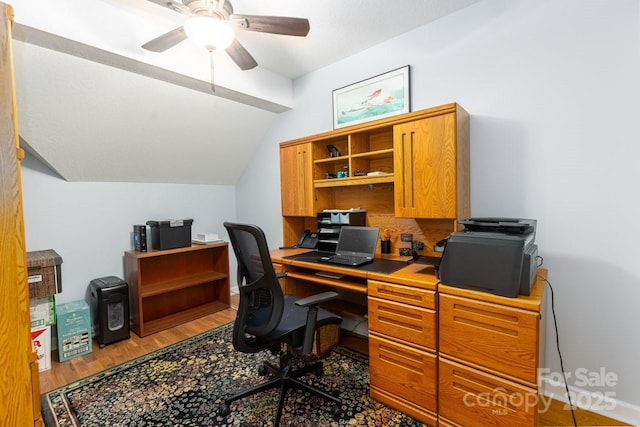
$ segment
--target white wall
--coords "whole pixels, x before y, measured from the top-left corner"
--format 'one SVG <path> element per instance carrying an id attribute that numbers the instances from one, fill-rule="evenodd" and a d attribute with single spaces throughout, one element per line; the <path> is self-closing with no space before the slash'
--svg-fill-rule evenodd
<path id="1" fill-rule="evenodd" d="M 472 215 L 525 217 L 538 219 L 537 242 L 555 292 L 555 303 L 565 370 L 570 373 L 569 384 L 573 389 L 617 398 L 614 407 L 590 394 L 579 394 L 579 404 L 636 424 L 640 423 L 640 364 L 636 363 L 640 347 L 636 325 L 640 324 L 640 275 L 637 264 L 639 234 L 634 220 L 640 209 L 636 186 L 640 179 L 637 120 L 640 115 L 640 33 L 638 0 L 487 0 L 297 80 L 294 85 L 294 110 L 279 115 L 237 186 L 238 219 L 263 225 L 271 246 L 281 244 L 282 235 L 278 187 L 278 142 L 331 129 L 331 90 L 410 63 L 412 67 L 412 110 L 456 101 L 471 113 L 471 180 Z M 553 373 L 560 371 L 551 316 L 548 312 L 546 363 Z M 588 385 L 575 376 L 587 373 L 599 380 L 601 369 L 618 377 L 613 383 Z M 546 393 L 563 392 L 550 382 Z"/>
<path id="2" fill-rule="evenodd" d="M 57 303 L 84 299 L 87 287 L 92 279 L 107 276 L 124 277 L 123 255 L 125 251 L 133 249 L 132 234 L 133 224 L 144 224 L 148 220 L 181 219 L 193 218 L 192 233 L 205 232 L 217 233 L 228 239 L 222 223 L 226 220 L 234 220 L 236 216 L 235 188 L 230 186 L 171 184 L 106 183 L 67 182 L 54 175 L 49 169 L 33 157 L 28 155 L 22 163 L 22 177 L 26 241 L 27 251 L 53 249 L 63 258 L 62 269 L 62 293 L 56 295 Z M 231 274 L 235 277 L 235 259 L 230 252 Z M 236 286 L 233 277 L 230 285 Z"/>

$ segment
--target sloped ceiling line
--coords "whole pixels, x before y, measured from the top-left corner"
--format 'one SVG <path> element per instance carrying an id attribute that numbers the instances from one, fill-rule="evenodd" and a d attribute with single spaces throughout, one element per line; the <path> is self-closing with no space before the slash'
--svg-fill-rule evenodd
<path id="1" fill-rule="evenodd" d="M 17 23 L 14 23 L 13 38 L 19 41 L 67 54 L 151 78 L 233 101 L 274 113 L 280 113 L 290 110 L 290 107 L 235 91 L 216 84 L 215 92 L 212 91 L 210 83 L 161 68 L 72 40 Z"/>

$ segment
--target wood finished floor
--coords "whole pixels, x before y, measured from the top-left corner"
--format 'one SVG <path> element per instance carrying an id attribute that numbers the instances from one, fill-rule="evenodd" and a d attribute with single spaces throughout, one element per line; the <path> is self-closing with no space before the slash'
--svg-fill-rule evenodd
<path id="1" fill-rule="evenodd" d="M 42 393 L 49 391 L 146 354 L 230 322 L 235 319 L 237 303 L 237 296 L 232 296 L 231 304 L 232 308 L 227 309 L 201 318 L 142 338 L 132 332 L 131 338 L 108 345 L 101 349 L 94 340 L 92 353 L 85 356 L 78 357 L 62 363 L 58 361 L 57 350 L 52 353 L 51 369 L 40 373 L 40 389 Z"/>
<path id="2" fill-rule="evenodd" d="M 62 363 L 58 362 L 57 352 L 53 352 L 52 356 L 51 369 L 40 373 L 40 388 L 42 393 L 46 392 L 94 374 L 124 362 L 149 353 L 153 351 L 230 322 L 234 320 L 237 306 L 237 296 L 232 296 L 231 308 L 201 318 L 142 338 L 133 333 L 130 339 L 108 345 L 101 349 L 94 343 L 93 352 L 88 355 L 76 358 Z M 564 408 L 564 403 L 554 400 L 549 411 L 539 414 L 539 426 L 573 426 L 571 412 Z M 630 425 L 583 410 L 576 410 L 576 416 L 579 426 L 626 426 Z"/>

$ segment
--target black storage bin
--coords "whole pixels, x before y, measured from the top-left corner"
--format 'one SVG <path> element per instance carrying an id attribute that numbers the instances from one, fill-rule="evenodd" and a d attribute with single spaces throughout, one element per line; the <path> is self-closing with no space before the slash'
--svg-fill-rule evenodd
<path id="1" fill-rule="evenodd" d="M 113 276 L 94 279 L 90 283 L 90 295 L 91 299 L 90 304 L 93 321 L 94 334 L 101 348 L 108 344 L 124 339 L 130 338 L 129 319 L 129 303 L 128 284 L 120 278 Z"/>
<path id="2" fill-rule="evenodd" d="M 163 250 L 191 246 L 191 231 L 192 219 L 184 219 L 182 220 L 167 220 L 157 221 L 149 220 L 146 224 L 150 226 L 151 232 L 151 244 L 153 249 Z"/>

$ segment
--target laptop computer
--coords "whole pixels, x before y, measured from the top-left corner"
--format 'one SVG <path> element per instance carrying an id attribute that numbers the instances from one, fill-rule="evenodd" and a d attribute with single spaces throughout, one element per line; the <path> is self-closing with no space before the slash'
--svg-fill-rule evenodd
<path id="1" fill-rule="evenodd" d="M 335 254 L 327 256 L 321 257 L 319 261 L 343 265 L 357 266 L 363 264 L 373 261 L 379 234 L 379 228 L 375 227 L 349 226 L 341 226 L 340 233 L 338 239 Z"/>

